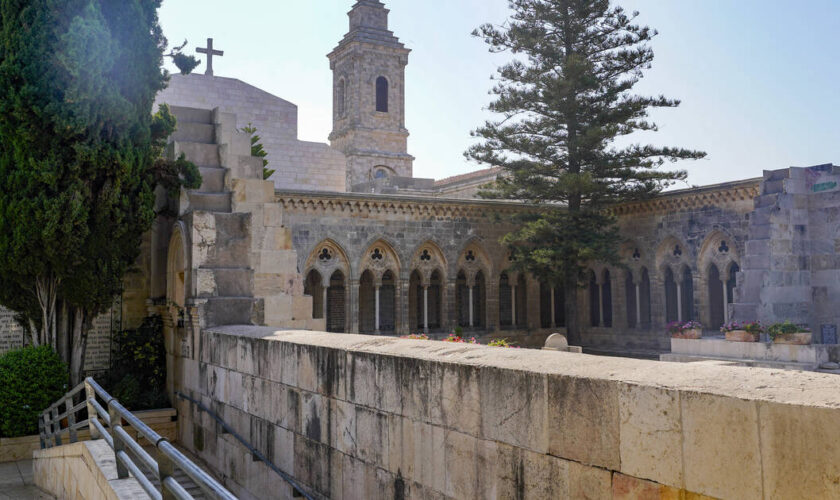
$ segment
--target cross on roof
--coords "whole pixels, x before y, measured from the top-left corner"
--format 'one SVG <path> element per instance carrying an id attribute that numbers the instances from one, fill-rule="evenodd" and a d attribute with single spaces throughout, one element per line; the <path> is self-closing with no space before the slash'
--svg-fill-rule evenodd
<path id="1" fill-rule="evenodd" d="M 204 75 L 213 76 L 213 56 L 223 56 L 225 51 L 214 50 L 213 45 L 213 38 L 207 38 L 207 48 L 197 48 L 196 51 L 198 53 L 207 55 L 207 68 Z"/>

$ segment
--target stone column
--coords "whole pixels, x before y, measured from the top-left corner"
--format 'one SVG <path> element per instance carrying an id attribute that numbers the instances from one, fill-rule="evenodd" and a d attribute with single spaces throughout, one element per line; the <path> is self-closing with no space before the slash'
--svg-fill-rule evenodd
<path id="1" fill-rule="evenodd" d="M 471 329 L 474 325 L 474 286 L 469 286 L 469 325 Z"/>
<path id="2" fill-rule="evenodd" d="M 428 323 L 428 290 L 429 286 L 424 284 L 423 289 L 423 317 L 424 321 L 423 325 L 424 333 L 428 334 L 429 330 Z"/>
<path id="3" fill-rule="evenodd" d="M 729 303 L 728 296 L 728 289 L 727 282 L 723 281 L 722 285 L 723 295 L 722 293 L 723 301 L 723 305 L 724 323 L 728 322 L 728 307 Z"/>
<path id="4" fill-rule="evenodd" d="M 511 288 L 511 295 L 512 317 L 512 324 L 511 326 L 515 328 L 517 324 L 516 298 L 517 285 L 515 283 Z"/>
<path id="5" fill-rule="evenodd" d="M 375 333 L 380 335 L 380 285 L 377 284 L 375 287 Z"/>
<path id="6" fill-rule="evenodd" d="M 678 317 L 678 321 L 683 321 L 682 300 L 682 290 L 681 281 L 676 281 L 677 295 L 677 301 Z"/>
<path id="7" fill-rule="evenodd" d="M 326 320 L 327 319 L 328 309 L 328 288 L 327 286 L 323 286 L 322 314 L 322 318 Z"/>
<path id="8" fill-rule="evenodd" d="M 599 326 L 604 327 L 604 303 L 603 296 L 604 284 L 598 284 L 598 297 L 599 305 L 598 303 L 599 315 Z"/>
<path id="9" fill-rule="evenodd" d="M 345 313 L 350 319 L 350 333 L 359 333 L 359 279 L 349 279 L 350 301 L 348 309 Z"/>
<path id="10" fill-rule="evenodd" d="M 636 319 L 636 328 L 641 328 L 641 309 L 640 284 L 636 283 L 635 286 L 635 297 Z"/>
<path id="11" fill-rule="evenodd" d="M 550 292 L 550 306 L 549 304 L 551 315 L 551 327 L 552 329 L 556 328 L 556 321 L 555 298 L 555 287 L 551 285 Z"/>

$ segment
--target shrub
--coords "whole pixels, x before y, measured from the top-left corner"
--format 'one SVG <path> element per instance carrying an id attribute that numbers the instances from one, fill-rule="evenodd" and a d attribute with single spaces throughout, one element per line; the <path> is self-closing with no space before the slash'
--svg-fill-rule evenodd
<path id="1" fill-rule="evenodd" d="M 0 356 L 0 437 L 18 437 L 38 433 L 38 417 L 40 413 L 64 395 L 68 390 L 68 368 L 49 346 L 19 348 Z"/>
<path id="2" fill-rule="evenodd" d="M 764 328 L 762 324 L 757 321 L 742 324 L 742 329 L 748 333 L 754 335 L 759 335 L 764 332 Z"/>
<path id="3" fill-rule="evenodd" d="M 490 341 L 488 345 L 492 347 L 515 348 L 519 348 L 519 346 L 516 346 L 515 343 L 510 342 L 508 339 L 497 339 L 497 340 Z"/>
<path id="4" fill-rule="evenodd" d="M 788 320 L 783 323 L 776 323 L 769 326 L 767 330 L 772 340 L 781 335 L 800 333 L 806 333 L 810 332 L 810 329 L 806 327 L 802 327 L 792 323 L 792 322 Z"/>
<path id="5" fill-rule="evenodd" d="M 141 326 L 137 329 L 126 330 L 115 334 L 111 368 L 107 385 L 109 393 L 128 409 L 134 411 L 162 408 L 170 406 L 166 388 L 166 355 L 163 330 L 163 322 L 161 316 L 153 316 L 145 319 Z"/>

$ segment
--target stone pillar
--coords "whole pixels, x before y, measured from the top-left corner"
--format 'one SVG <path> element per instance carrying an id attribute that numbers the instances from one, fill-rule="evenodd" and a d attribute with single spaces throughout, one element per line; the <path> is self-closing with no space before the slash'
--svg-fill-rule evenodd
<path id="1" fill-rule="evenodd" d="M 641 328 L 641 309 L 640 284 L 636 283 L 635 286 L 635 297 L 636 319 L 636 328 Z"/>
<path id="2" fill-rule="evenodd" d="M 327 319 L 328 305 L 328 291 L 329 287 L 327 286 L 322 286 L 323 291 L 322 310 L 322 317 L 325 321 Z"/>
<path id="3" fill-rule="evenodd" d="M 424 333 L 428 334 L 429 330 L 428 323 L 428 290 L 429 286 L 424 284 L 423 289 L 423 317 L 424 321 L 423 325 Z"/>
<path id="4" fill-rule="evenodd" d="M 603 296 L 604 284 L 598 284 L 598 297 L 599 305 L 598 303 L 599 317 L 599 326 L 603 327 L 605 323 L 604 322 L 604 303 Z"/>
<path id="5" fill-rule="evenodd" d="M 474 286 L 469 286 L 469 325 L 471 329 L 474 325 Z"/>
<path id="6" fill-rule="evenodd" d="M 515 283 L 511 288 L 511 294 L 512 316 L 512 327 L 516 328 L 517 324 L 517 305 L 516 300 L 517 286 Z"/>
<path id="7" fill-rule="evenodd" d="M 555 298 L 555 287 L 551 285 L 550 290 L 550 306 L 549 304 L 551 315 L 551 327 L 552 329 L 556 328 L 556 321 Z"/>
<path id="8" fill-rule="evenodd" d="M 677 296 L 678 321 L 683 321 L 682 300 L 682 280 L 676 282 Z"/>
<path id="9" fill-rule="evenodd" d="M 727 280 L 723 280 L 722 285 L 723 295 L 722 293 L 723 301 L 723 305 L 724 323 L 728 322 L 728 291 Z"/>
<path id="10" fill-rule="evenodd" d="M 350 297 L 350 301 L 348 309 L 346 313 L 350 319 L 350 333 L 359 333 L 359 279 L 349 279 Z"/>
<path id="11" fill-rule="evenodd" d="M 380 335 L 380 285 L 377 284 L 375 287 L 375 333 Z"/>

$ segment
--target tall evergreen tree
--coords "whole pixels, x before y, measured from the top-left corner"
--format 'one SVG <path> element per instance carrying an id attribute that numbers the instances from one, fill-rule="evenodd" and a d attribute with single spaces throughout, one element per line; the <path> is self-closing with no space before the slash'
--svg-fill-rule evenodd
<path id="1" fill-rule="evenodd" d="M 616 263 L 619 238 L 615 219 L 608 211 L 613 204 L 648 198 L 668 185 L 686 177 L 685 171 L 659 169 L 666 161 L 703 158 L 705 153 L 680 148 L 617 144 L 616 140 L 639 131 L 656 131 L 656 125 L 647 119 L 651 108 L 677 107 L 680 102 L 663 96 L 649 97 L 634 95 L 631 91 L 655 57 L 649 43 L 657 32 L 634 23 L 638 13 L 629 14 L 606 0 L 509 0 L 512 16 L 504 26 L 483 25 L 473 34 L 484 39 L 493 53 L 507 51 L 515 55 L 512 61 L 499 68 L 491 110 L 503 116 L 498 121 L 488 121 L 472 134 L 484 140 L 469 149 L 466 156 L 481 163 L 503 167 L 504 175 L 482 195 L 493 198 L 520 200 L 533 204 L 535 209 L 519 218 L 520 228 L 502 239 L 511 251 L 515 266 L 565 288 L 567 326 L 571 343 L 580 343 L 576 295 L 588 263 L 595 261 Z"/>
<path id="2" fill-rule="evenodd" d="M 70 365 L 72 382 L 80 381 L 88 332 L 94 317 L 108 309 L 122 288 L 123 276 L 139 255 L 141 238 L 153 220 L 154 187 L 161 183 L 171 190 L 183 184 L 194 188 L 201 181 L 196 168 L 184 160 L 169 163 L 161 159 L 167 136 L 174 130 L 174 117 L 165 108 L 153 116 L 152 108 L 156 93 L 165 87 L 167 76 L 161 69 L 165 41 L 157 20 L 158 0 L 0 0 L 0 127 L 0 282 L 4 291 L 0 295 L 0 302 L 24 315 L 32 332 L 32 344 L 51 344 Z"/>

